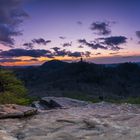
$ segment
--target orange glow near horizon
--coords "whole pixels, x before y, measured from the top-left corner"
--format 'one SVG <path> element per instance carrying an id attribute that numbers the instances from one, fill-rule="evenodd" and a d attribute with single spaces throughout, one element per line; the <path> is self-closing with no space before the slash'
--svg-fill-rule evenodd
<path id="1" fill-rule="evenodd" d="M 25 66 L 36 65 L 40 65 L 44 63 L 45 61 L 49 61 L 54 59 L 64 61 L 69 61 L 74 62 L 72 61 L 77 61 L 81 58 L 76 58 L 68 57 L 64 56 L 66 57 L 58 57 L 52 58 L 42 57 L 35 59 L 37 60 L 31 60 L 35 58 L 31 57 L 18 57 L 13 59 L 19 59 L 22 61 L 12 62 L 1 62 L 0 65 L 5 66 Z M 133 56 L 131 57 L 136 57 L 140 56 L 140 53 L 134 53 L 136 54 L 132 53 L 124 52 L 123 53 L 113 54 L 107 54 L 109 55 L 105 54 L 104 55 L 102 54 L 103 55 L 92 56 L 89 58 L 84 57 L 85 60 L 94 62 L 95 61 L 96 63 L 96 60 L 101 60 L 105 58 L 105 59 L 108 58 L 106 59 L 111 59 L 115 57 L 121 58 L 122 57 L 128 57 Z"/>
<path id="2" fill-rule="evenodd" d="M 105 63 L 103 62 L 104 60 L 102 59 L 109 59 L 111 60 L 113 58 L 118 58 L 120 59 L 124 57 L 129 57 L 131 56 L 136 57 L 140 56 L 140 52 L 136 50 L 131 50 L 121 49 L 121 50 L 117 52 L 115 51 L 116 52 L 109 50 L 104 50 L 98 49 L 100 50 L 94 50 L 96 51 L 91 50 L 91 57 L 88 58 L 84 57 L 83 57 L 85 61 L 89 61 L 97 63 Z M 20 57 L 15 57 L 11 58 L 16 62 L 0 62 L 0 65 L 5 66 L 25 66 L 36 65 L 40 65 L 44 63 L 45 61 L 49 61 L 54 59 L 58 60 L 72 62 L 77 61 L 81 58 L 72 57 L 64 56 L 66 57 L 61 56 L 53 58 L 42 57 L 36 58 L 27 56 L 24 56 Z M 85 51 L 85 49 L 83 49 L 80 51 Z M 20 61 L 17 61 L 15 60 L 19 60 Z M 1 61 L 2 59 L 2 58 L 0 59 Z M 77 51 L 76 49 L 75 51 Z M 110 60 L 109 62 L 111 62 Z"/>

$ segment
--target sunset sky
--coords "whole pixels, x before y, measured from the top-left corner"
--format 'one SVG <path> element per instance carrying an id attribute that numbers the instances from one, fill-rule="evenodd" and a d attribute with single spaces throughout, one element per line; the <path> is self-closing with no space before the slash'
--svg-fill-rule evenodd
<path id="1" fill-rule="evenodd" d="M 108 63 L 133 62 L 140 62 L 140 4 L 140 0 L 0 0 L 0 65 L 37 65 L 41 64 L 47 60 L 57 59 L 62 60 L 70 61 L 74 61 L 79 60 L 82 56 L 86 61 L 90 61 L 96 63 Z"/>

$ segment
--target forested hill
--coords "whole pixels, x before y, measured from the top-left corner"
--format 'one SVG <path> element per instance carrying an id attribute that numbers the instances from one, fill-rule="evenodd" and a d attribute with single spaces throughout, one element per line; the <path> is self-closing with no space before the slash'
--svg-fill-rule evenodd
<path id="1" fill-rule="evenodd" d="M 29 90 L 30 95 L 41 96 L 47 96 L 49 95 L 54 96 L 61 96 L 85 98 L 97 97 L 102 96 L 108 98 L 112 97 L 117 98 L 124 98 L 130 96 L 140 96 L 140 67 L 138 64 L 132 63 L 127 63 L 119 64 L 114 66 L 102 65 L 98 65 L 93 63 L 79 62 L 73 63 L 69 63 L 61 61 L 55 60 L 51 60 L 53 61 L 46 62 L 41 66 L 35 67 L 19 68 L 14 70 L 19 78 L 24 81 L 25 85 Z"/>

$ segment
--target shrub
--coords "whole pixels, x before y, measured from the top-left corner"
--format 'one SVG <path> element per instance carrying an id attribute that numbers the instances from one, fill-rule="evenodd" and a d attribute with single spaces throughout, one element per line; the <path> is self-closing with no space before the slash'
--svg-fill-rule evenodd
<path id="1" fill-rule="evenodd" d="M 11 71 L 5 70 L 0 69 L 0 104 L 16 104 L 25 105 L 30 103 L 31 101 L 32 100 L 27 97 L 27 91 L 25 87 L 24 87 L 22 82 L 16 78 L 14 74 Z"/>

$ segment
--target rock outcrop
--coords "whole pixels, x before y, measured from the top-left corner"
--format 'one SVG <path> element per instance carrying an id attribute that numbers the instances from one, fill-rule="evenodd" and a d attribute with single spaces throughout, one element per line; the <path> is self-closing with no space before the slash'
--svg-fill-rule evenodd
<path id="1" fill-rule="evenodd" d="M 75 103 L 71 105 L 71 98 L 69 106 L 67 98 L 56 98 L 57 102 L 63 99 L 63 102 L 66 102 L 68 106 L 65 108 L 55 108 L 51 110 L 38 110 L 41 111 L 37 115 L 23 119 L 8 119 L 0 120 L 0 140 L 140 140 L 140 105 L 120 104 L 112 104 L 103 102 L 94 104 L 83 102 L 79 105 L 80 101 L 75 100 Z"/>
<path id="2" fill-rule="evenodd" d="M 4 105 L 0 105 L 0 119 L 11 118 L 20 118 L 33 115 L 37 113 L 37 109 L 31 107 L 27 107 L 18 105 L 11 104 L 8 104 Z"/>
<path id="3" fill-rule="evenodd" d="M 42 98 L 40 101 L 36 101 L 32 103 L 32 107 L 34 107 L 38 109 L 45 110 L 50 109 L 65 108 L 78 107 L 88 105 L 89 103 L 84 101 L 80 101 L 75 99 L 72 99 L 64 97 L 58 97 L 60 98 L 56 97 L 46 97 Z"/>

